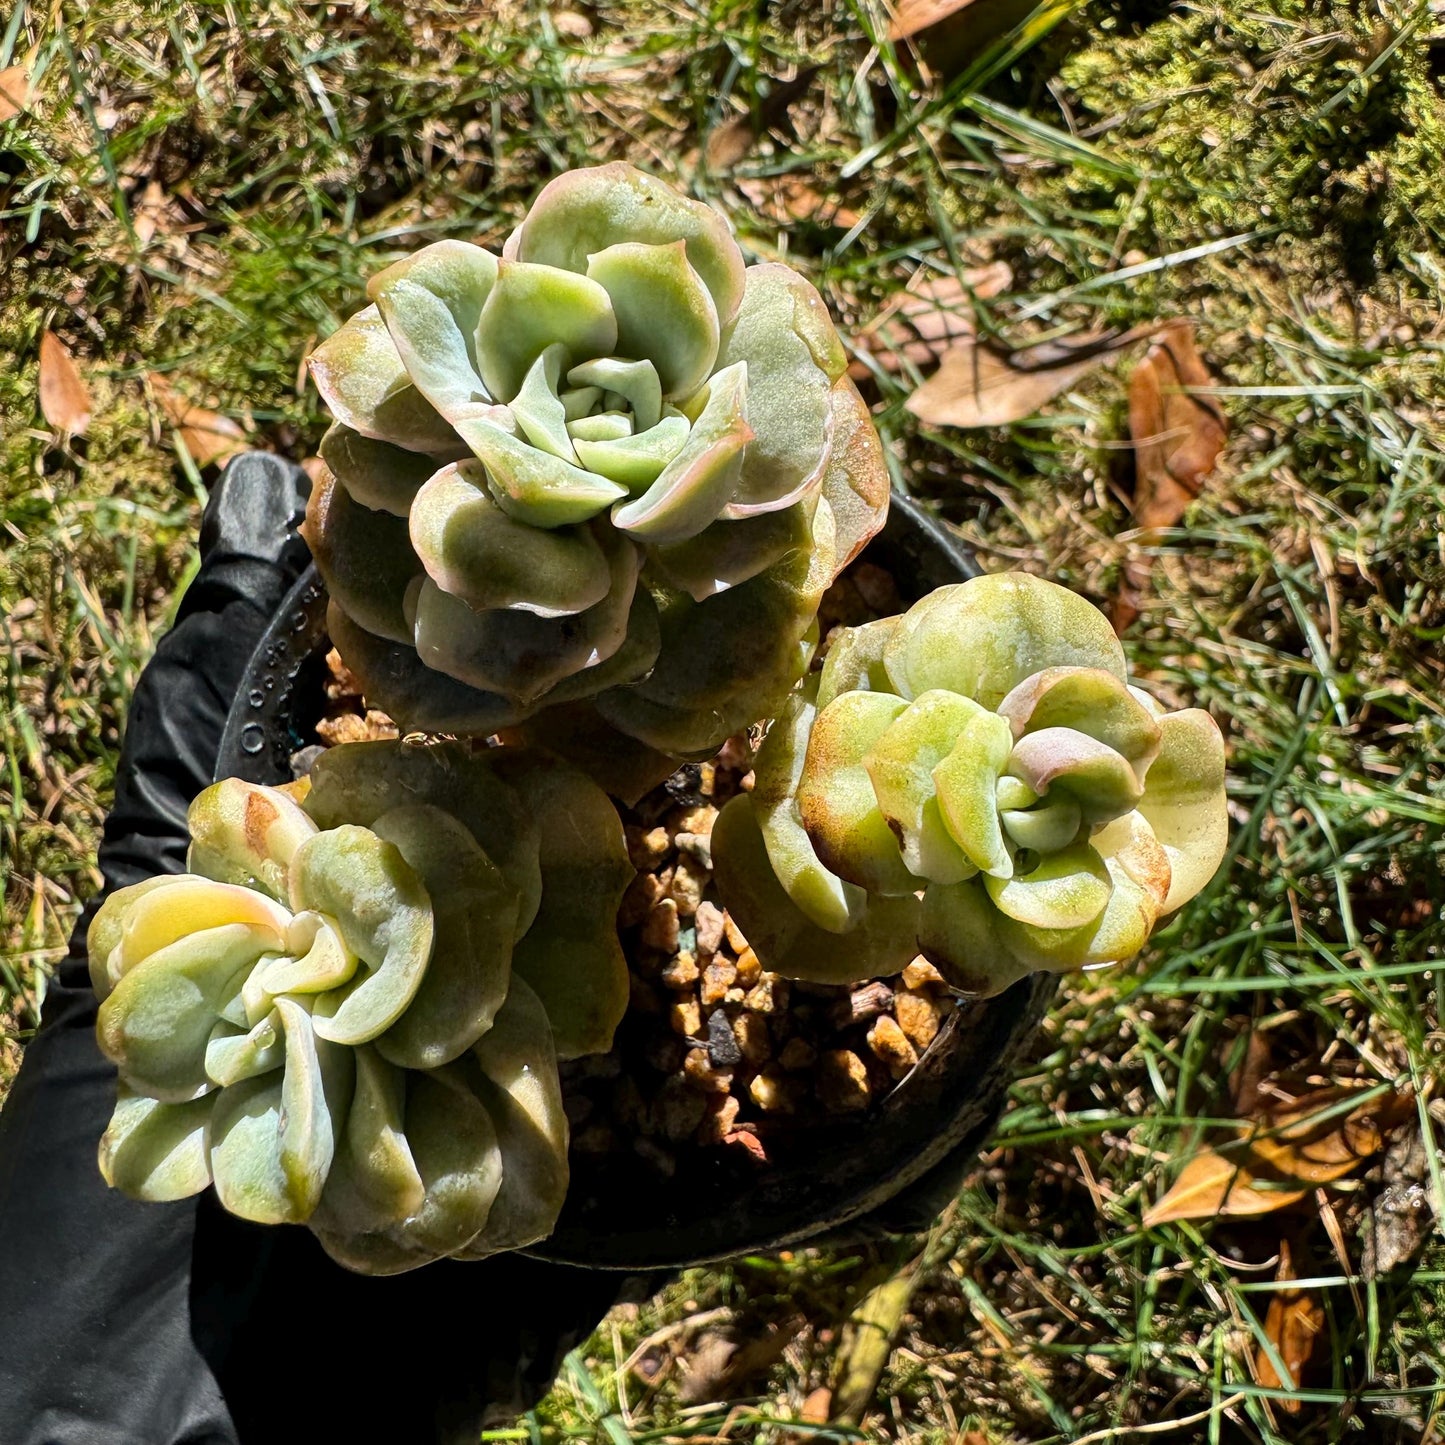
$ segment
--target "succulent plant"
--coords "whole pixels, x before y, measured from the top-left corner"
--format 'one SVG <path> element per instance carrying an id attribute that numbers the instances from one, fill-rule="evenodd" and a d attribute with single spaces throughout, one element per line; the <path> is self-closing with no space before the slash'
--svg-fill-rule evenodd
<path id="1" fill-rule="evenodd" d="M 355 1270 L 390 1274 L 448 1254 L 476 1259 L 550 1234 L 567 1185 L 566 1137 L 556 1059 L 607 1048 L 627 1001 L 627 972 L 613 920 L 631 873 L 616 812 L 600 790 L 566 765 L 523 753 L 380 742 L 336 747 L 319 759 L 306 797 L 230 779 L 205 790 L 190 807 L 190 873 L 156 877 L 110 895 L 87 935 L 101 1049 L 119 1068 L 119 1102 L 100 1146 L 100 1167 L 109 1184 L 143 1200 L 181 1199 L 212 1185 L 226 1210 L 261 1223 L 308 1223 L 331 1255 Z"/>
<path id="2" fill-rule="evenodd" d="M 430 244 L 370 280 L 370 304 L 312 353 L 311 372 L 335 418 L 308 513 L 307 536 L 331 597 L 331 638 L 374 702 L 409 727 L 478 736 L 513 727 L 547 709 L 574 708 L 548 741 L 609 731 L 666 755 L 703 754 L 778 705 L 806 666 L 820 593 L 882 523 L 889 489 L 882 451 L 821 298 L 804 278 L 782 264 L 747 266 L 720 213 L 621 163 L 562 174 L 545 187 L 499 256 L 459 239 Z"/>
<path id="3" fill-rule="evenodd" d="M 797 978 L 836 982 L 894 973 L 921 952 L 958 988 L 987 997 L 1034 970 L 1065 971 L 1125 960 L 1141 950 L 1158 920 L 1201 891 L 1221 862 L 1227 840 L 1224 751 L 1218 727 L 1202 709 L 1169 712 L 1129 681 L 1122 647 L 1101 612 L 1064 588 L 1019 572 L 982 577 L 933 592 L 902 615 L 846 630 L 832 643 L 823 668 L 802 682 L 772 726 L 757 758 L 755 788 L 727 804 L 712 835 L 716 876 L 724 901 L 766 967 Z"/>

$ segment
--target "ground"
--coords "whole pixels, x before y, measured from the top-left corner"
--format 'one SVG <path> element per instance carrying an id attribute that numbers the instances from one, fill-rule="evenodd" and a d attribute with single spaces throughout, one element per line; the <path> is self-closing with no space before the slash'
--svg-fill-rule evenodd
<path id="1" fill-rule="evenodd" d="M 982 431 L 923 428 L 902 405 L 917 377 L 878 370 L 867 382 L 899 487 L 929 500 L 973 539 L 985 564 L 1053 575 L 1107 606 L 1129 557 L 1153 556 L 1152 578 L 1126 639 L 1134 666 L 1163 696 L 1209 706 L 1228 736 L 1234 841 L 1221 875 L 1131 966 L 1068 980 L 980 1168 L 929 1241 L 740 1262 L 700 1272 L 606 1323 L 536 1413 L 491 1434 L 494 1440 L 802 1440 L 783 1426 L 829 1378 L 845 1320 L 870 1287 L 914 1261 L 914 1293 L 861 1429 L 870 1438 L 952 1445 L 1012 1442 L 1437 1440 L 1445 1379 L 1445 1252 L 1428 1227 L 1393 1270 L 1363 1252 L 1372 1203 L 1410 1183 L 1409 1146 L 1438 1197 L 1445 822 L 1445 502 L 1441 304 L 1445 285 L 1445 39 L 1428 4 L 1055 2 L 1011 34 L 997 0 L 976 0 L 921 68 L 874 0 L 484 6 L 234 0 L 226 6 L 108 0 L 57 8 L 18 1 L 0 40 L 0 67 L 25 65 L 34 84 L 26 111 L 0 127 L 0 602 L 9 636 L 0 740 L 3 1062 L 12 1071 L 79 903 L 97 883 L 92 862 L 132 683 L 187 581 L 206 480 L 163 410 L 166 384 L 295 458 L 310 456 L 325 423 L 299 368 L 306 350 L 357 306 L 364 275 L 422 242 L 451 234 L 498 244 L 542 180 L 567 166 L 624 156 L 726 206 L 752 256 L 784 255 L 816 281 L 846 330 L 866 325 L 914 274 L 1007 263 L 1005 289 L 977 303 L 979 329 L 1009 345 L 1091 327 L 1190 318 L 1231 432 L 1217 467 L 1179 526 L 1146 542 L 1131 532 L 1127 381 L 1140 349 L 1093 371 L 1027 421 Z M 1354 1083 L 1394 1109 L 1391 1150 L 1263 1218 L 1142 1224 L 1189 1155 L 1250 1103 Z M 41 419 L 35 362 L 46 328 L 68 344 L 93 395 L 89 433 L 67 442 Z M 679 1351 L 704 1362 L 719 1330 L 760 1337 L 773 1325 L 778 1348 L 681 1405 Z M 1316 1334 L 1293 1398 L 1267 1367 L 1301 1298 Z M 1275 1285 L 1282 1242 L 1307 1284 L 1296 1298 Z M 853 1438 L 847 1427 L 812 1425 L 812 1438 Z"/>

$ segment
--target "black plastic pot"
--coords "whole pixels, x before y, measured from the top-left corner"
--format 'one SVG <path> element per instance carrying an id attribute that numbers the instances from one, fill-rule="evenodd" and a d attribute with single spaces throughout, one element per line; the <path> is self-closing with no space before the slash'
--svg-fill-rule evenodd
<path id="1" fill-rule="evenodd" d="M 630 1155 L 574 1159 L 567 1202 L 554 1235 L 530 1252 L 545 1258 L 598 1268 L 635 1270 L 686 1266 L 798 1244 L 818 1237 L 921 1227 L 946 1202 L 997 1120 L 1010 1082 L 1054 993 L 1056 978 L 1040 973 L 990 1000 L 969 1002 L 952 1011 L 915 1069 L 865 1115 L 809 1127 L 773 1147 L 771 1163 L 761 1168 L 726 1149 L 681 1152 L 672 1178 L 655 1177 Z M 223 736 L 216 773 L 270 785 L 290 780 L 290 755 L 311 743 L 323 703 L 326 593 L 313 567 L 298 581 L 257 648 Z M 891 572 L 906 601 L 980 571 L 965 543 L 907 497 L 894 496 L 887 525 L 862 556 Z"/>

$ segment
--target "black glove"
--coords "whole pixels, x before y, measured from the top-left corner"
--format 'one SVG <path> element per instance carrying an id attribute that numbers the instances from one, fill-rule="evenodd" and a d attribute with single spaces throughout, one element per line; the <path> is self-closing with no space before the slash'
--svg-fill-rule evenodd
<path id="1" fill-rule="evenodd" d="M 525 1407 L 550 1382 L 563 1352 L 592 1330 L 626 1284 L 620 1277 L 546 1264 L 513 1255 L 473 1264 L 441 1262 L 393 1279 L 355 1277 L 329 1260 L 305 1228 L 252 1226 L 221 1211 L 211 1193 L 173 1204 L 139 1203 L 108 1189 L 97 1171 L 96 1148 L 114 1105 L 115 1070 L 98 1050 L 84 941 L 96 899 L 79 922 L 0 1120 L 0 1440 L 10 1445 L 170 1445 L 174 1442 L 475 1441 L 486 1405 Z M 309 484 L 302 470 L 273 456 L 251 453 L 232 462 L 212 493 L 201 528 L 201 568 L 136 688 L 99 861 L 107 891 L 185 866 L 187 804 L 210 781 L 225 718 L 255 643 L 308 557 L 296 533 Z"/>

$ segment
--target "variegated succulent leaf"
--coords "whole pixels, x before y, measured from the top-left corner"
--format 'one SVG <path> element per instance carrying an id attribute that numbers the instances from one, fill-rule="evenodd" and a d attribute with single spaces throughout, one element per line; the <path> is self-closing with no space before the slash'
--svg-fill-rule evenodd
<path id="1" fill-rule="evenodd" d="M 767 967 L 812 978 L 824 956 L 835 973 L 870 977 L 882 958 L 922 951 L 962 990 L 991 995 L 1034 969 L 1061 971 L 1122 961 L 1141 950 L 1159 920 L 1199 892 L 1216 872 L 1226 848 L 1225 759 L 1220 729 L 1202 709 L 1169 712 L 1128 681 L 1121 648 L 1101 613 L 1060 586 L 1018 572 L 980 578 L 932 593 L 904 614 L 845 631 L 833 640 L 823 670 L 803 682 L 773 724 L 758 757 L 754 792 L 731 806 L 714 835 L 714 856 L 723 897 Z M 876 938 L 879 910 L 905 900 L 892 916 L 904 933 L 883 949 Z"/>
<path id="2" fill-rule="evenodd" d="M 471 1258 L 530 1243 L 550 1232 L 566 1189 L 566 1143 L 553 1029 L 568 1055 L 608 1048 L 628 992 L 614 914 L 632 874 L 617 813 L 598 787 L 564 764 L 524 751 L 390 742 L 329 749 L 304 796 L 230 779 L 203 792 L 191 807 L 193 873 L 158 877 L 110 895 L 88 931 L 101 1048 L 119 1069 L 118 1105 L 98 1152 L 103 1177 L 137 1199 L 174 1200 L 212 1186 L 225 1209 L 259 1223 L 310 1223 L 334 1257 L 353 1268 L 385 1274 L 466 1250 Z"/>
<path id="3" fill-rule="evenodd" d="M 499 257 L 462 240 L 437 241 L 374 276 L 367 306 L 311 354 L 312 373 L 337 422 L 325 440 L 305 531 L 332 599 L 332 639 L 373 700 L 411 728 L 483 735 L 606 693 L 623 696 L 604 710 L 615 727 L 674 756 L 718 746 L 728 732 L 698 701 L 679 706 L 642 695 L 634 719 L 625 695 L 654 681 L 665 695 L 694 663 L 659 627 L 677 598 L 702 608 L 705 651 L 720 656 L 730 679 L 750 675 L 746 633 L 777 625 L 776 610 L 723 609 L 720 595 L 770 575 L 792 576 L 794 554 L 817 546 L 819 506 L 827 508 L 828 579 L 882 526 L 889 494 L 886 464 L 866 408 L 847 374 L 842 346 L 817 290 L 786 265 L 746 265 L 721 213 L 624 164 L 568 172 L 545 187 Z M 793 640 L 805 633 L 817 607 L 810 590 L 793 589 L 781 623 Z M 776 706 L 777 669 L 760 698 Z"/>

